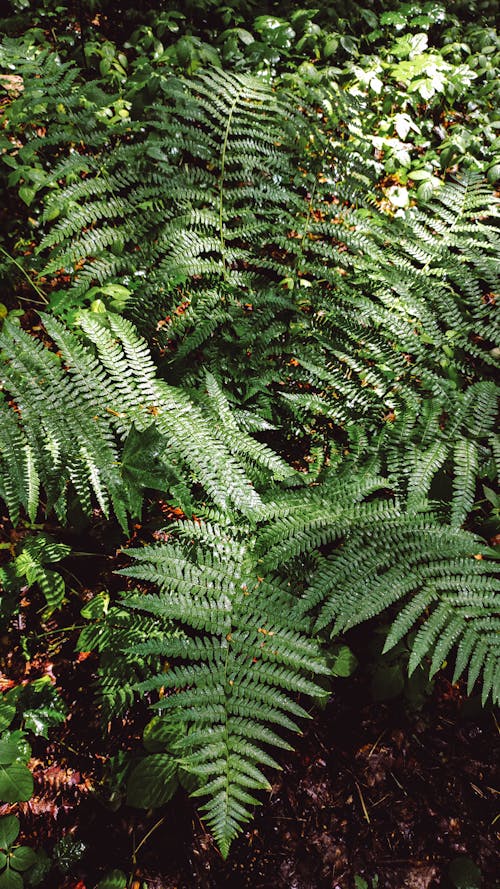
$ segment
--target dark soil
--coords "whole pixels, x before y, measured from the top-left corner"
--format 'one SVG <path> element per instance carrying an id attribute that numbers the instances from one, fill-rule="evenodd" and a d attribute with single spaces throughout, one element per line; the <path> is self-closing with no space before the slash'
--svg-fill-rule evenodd
<path id="1" fill-rule="evenodd" d="M 351 889 L 356 874 L 364 877 L 369 885 L 377 876 L 379 889 L 427 889 L 452 886 L 446 876 L 450 861 L 467 854 L 481 867 L 484 889 L 495 887 L 495 744 L 498 752 L 498 728 L 490 711 L 469 719 L 461 694 L 444 679 L 438 681 L 433 697 L 420 714 L 406 715 L 401 700 L 382 705 L 371 703 L 363 677 L 340 682 L 331 703 L 298 742 L 296 753 L 289 756 L 280 775 L 274 776 L 273 791 L 243 837 L 236 842 L 228 861 L 223 863 L 189 801 L 179 795 L 167 809 L 146 819 L 124 813 L 111 816 L 88 799 L 79 818 L 94 861 L 123 867 L 133 848 L 162 815 L 165 819 L 140 851 L 138 873 L 152 889 L 239 887 L 290 889 Z"/>

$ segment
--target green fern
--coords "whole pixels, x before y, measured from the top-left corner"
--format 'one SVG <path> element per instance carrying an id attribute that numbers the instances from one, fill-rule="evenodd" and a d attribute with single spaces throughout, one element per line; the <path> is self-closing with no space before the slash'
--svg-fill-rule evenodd
<path id="1" fill-rule="evenodd" d="M 166 619 L 162 621 L 145 616 L 140 619 L 121 603 L 111 604 L 109 594 L 103 591 L 97 594 L 82 610 L 82 617 L 90 621 L 79 635 L 77 650 L 81 652 L 93 651 L 100 655 L 96 688 L 98 701 L 103 719 L 106 723 L 112 717 L 120 716 L 133 705 L 135 698 L 135 685 L 152 671 L 156 664 L 156 659 L 131 653 L 130 647 L 146 640 L 163 639 L 169 635 L 175 636 L 171 619 Z"/>
<path id="2" fill-rule="evenodd" d="M 60 349 L 57 354 L 18 327 L 7 324 L 0 335 L 0 345 L 6 358 L 3 386 L 11 398 L 0 405 L 5 421 L 0 440 L 1 491 L 15 519 L 23 505 L 34 519 L 38 503 L 39 478 L 47 497 L 46 512 L 54 507 L 60 518 L 65 516 L 69 481 L 86 511 L 90 511 L 94 497 L 106 516 L 113 510 L 124 530 L 127 526 L 127 512 L 139 512 L 142 488 L 151 485 L 167 492 L 171 480 L 179 487 L 188 472 L 192 484 L 200 482 L 219 507 L 257 515 L 263 504 L 247 474 L 245 465 L 283 478 L 291 473 L 285 463 L 241 429 L 213 378 L 210 384 L 216 409 L 209 398 L 201 401 L 211 407 L 196 406 L 185 392 L 160 380 L 146 343 L 137 334 L 131 323 L 110 313 L 104 321 L 89 313 L 80 324 L 87 339 L 78 338 L 52 317 L 44 317 L 46 330 Z M 142 484 L 134 486 L 127 461 L 130 437 L 143 436 L 149 443 L 152 427 L 157 431 L 156 446 L 160 452 L 156 474 L 143 473 Z M 220 424 L 214 416 L 222 411 L 224 423 Z"/>
<path id="3" fill-rule="evenodd" d="M 411 672 L 425 660 L 434 674 L 456 649 L 455 679 L 467 671 L 469 692 L 481 676 L 483 701 L 500 698 L 499 612 L 492 552 L 469 530 L 482 507 L 475 499 L 479 483 L 496 477 L 500 450 L 495 432 L 499 391 L 493 379 L 498 330 L 489 294 L 498 290 L 498 200 L 477 174 L 446 182 L 432 200 L 394 219 L 366 195 L 373 181 L 374 162 L 339 137 L 333 106 L 346 107 L 339 90 L 319 77 L 315 86 L 272 84 L 234 72 L 200 71 L 188 82 L 173 76 L 166 81 L 163 105 L 147 109 L 147 121 L 127 121 L 124 139 L 109 140 L 97 112 L 110 97 L 76 90 L 74 70 L 36 52 L 28 60 L 14 59 L 19 70 L 37 72 L 16 110 L 28 116 L 27 96 L 47 81 L 50 113 L 57 117 L 56 91 L 67 88 L 63 117 L 46 142 L 56 155 L 44 157 L 48 187 L 37 255 L 48 275 L 66 269 L 73 283 L 58 306 L 81 306 L 99 292 L 112 308 L 113 287 L 120 286 L 129 320 L 113 313 L 81 312 L 78 333 L 47 314 L 38 338 L 7 322 L 1 333 L 0 492 L 13 520 L 53 510 L 62 522 L 75 496 L 88 514 L 97 506 L 127 530 L 129 516 L 139 516 L 146 489 L 161 491 L 195 521 L 180 522 L 161 546 L 126 551 L 135 562 L 122 573 L 151 586 L 112 605 L 103 594 L 83 610 L 92 622 L 80 636 L 80 649 L 100 652 L 101 707 L 106 718 L 132 706 L 136 689 L 151 699 L 170 731 L 181 725 L 175 756 L 192 781 L 223 856 L 269 784 L 262 767 L 278 767 L 270 748 L 285 748 L 307 711 L 301 696 L 316 699 L 328 672 L 328 629 L 333 637 L 389 608 L 393 619 L 387 649 L 412 632 Z M 174 768 L 170 755 L 143 767 L 168 782 L 152 800 L 166 800 Z"/>
<path id="4" fill-rule="evenodd" d="M 22 586 L 32 587 L 38 585 L 45 599 L 46 605 L 44 614 L 47 618 L 62 604 L 66 590 L 64 578 L 58 571 L 54 571 L 50 566 L 62 560 L 71 553 L 71 547 L 57 542 L 47 534 L 39 533 L 24 540 L 16 556 L 0 573 L 3 593 L 19 595 Z"/>
<path id="5" fill-rule="evenodd" d="M 499 584 L 494 572 L 495 553 L 475 536 L 458 528 L 443 526 L 431 512 L 410 512 L 373 524 L 369 531 L 355 531 L 341 548 L 321 560 L 298 607 L 298 614 L 315 613 L 317 632 L 329 626 L 332 637 L 372 618 L 397 602 L 399 610 L 388 634 L 385 650 L 392 648 L 416 626 L 418 630 L 413 641 L 409 667 L 411 673 L 426 657 L 429 661 L 432 676 L 449 657 L 453 648 L 458 648 L 455 675 L 457 679 L 468 665 L 468 689 L 470 693 L 479 674 L 483 673 L 482 696 L 484 703 L 490 692 L 497 703 L 500 698 L 500 611 L 498 605 Z"/>
<path id="6" fill-rule="evenodd" d="M 140 692 L 162 689 L 173 691 L 162 696 L 154 706 L 172 722 L 185 722 L 190 728 L 179 743 L 181 766 L 197 779 L 194 796 L 205 798 L 202 811 L 224 857 L 243 824 L 251 817 L 251 808 L 260 801 L 254 792 L 271 788 L 261 766 L 280 767 L 267 750 L 270 746 L 290 748 L 282 733 L 298 732 L 297 720 L 309 715 L 295 700 L 295 693 L 317 696 L 324 693 L 313 677 L 329 673 L 318 644 L 304 632 L 305 625 L 288 619 L 293 601 L 287 586 L 273 575 L 262 577 L 249 530 L 229 536 L 226 528 L 183 524 L 183 544 L 172 543 L 128 552 L 137 564 L 120 573 L 156 584 L 160 593 L 128 597 L 126 606 L 161 620 L 169 619 L 185 633 L 133 645 L 133 655 L 167 658 L 167 669 L 139 685 Z"/>

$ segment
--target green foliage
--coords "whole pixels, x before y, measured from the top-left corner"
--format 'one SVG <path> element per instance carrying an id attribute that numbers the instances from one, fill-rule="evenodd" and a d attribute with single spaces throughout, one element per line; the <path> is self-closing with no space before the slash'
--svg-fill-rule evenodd
<path id="1" fill-rule="evenodd" d="M 481 537 L 497 533 L 498 391 L 494 377 L 498 354 L 498 198 L 493 189 L 499 167 L 497 84 L 491 74 L 500 57 L 497 32 L 484 20 L 462 27 L 458 4 L 410 3 L 383 12 L 351 2 L 318 9 L 282 9 L 279 18 L 250 0 L 227 7 L 211 1 L 143 16 L 128 3 L 114 42 L 95 33 L 89 15 L 109 7 L 104 0 L 81 12 L 79 46 L 69 32 L 56 51 L 46 46 L 46 27 L 59 15 L 51 2 L 43 3 L 38 27 L 3 42 L 0 57 L 10 72 L 0 148 L 6 198 L 19 195 L 29 231 L 6 256 L 10 272 L 23 271 L 47 309 L 38 325 L 5 305 L 1 328 L 0 493 L 13 523 L 47 517 L 69 525 L 80 510 L 89 517 L 97 512 L 128 534 L 131 520 L 141 519 L 152 497 L 171 503 L 180 521 L 157 532 L 162 544 L 124 550 L 134 563 L 121 573 L 140 584 L 115 602 L 103 591 L 85 605 L 78 650 L 99 652 L 99 705 L 106 721 L 132 708 L 138 691 L 158 714 L 144 732 L 145 757 L 126 759 L 127 803 L 141 807 L 162 806 L 181 784 L 202 800 L 202 812 L 224 856 L 269 785 L 266 768 L 279 767 L 271 748 L 287 749 L 309 707 L 326 696 L 330 676 L 349 676 L 357 663 L 340 634 L 383 613 L 389 625 L 383 657 L 374 669 L 373 695 L 386 700 L 404 687 L 407 660 L 414 697 L 451 656 L 455 658 L 455 680 L 467 671 L 469 693 L 480 679 L 483 702 L 500 699 L 500 618 L 493 552 Z M 15 560 L 1 570 L 3 586 L 39 583 L 51 612 L 63 602 L 64 581 L 52 568 L 69 550 L 44 534 L 27 538 Z M 4 696 L 0 716 L 7 730 L 21 701 L 26 705 L 25 727 L 43 733 L 63 717 L 49 684 Z M 8 802 L 28 798 L 31 788 L 24 733 L 7 731 L 0 742 L 0 792 Z M 121 886 L 124 874 L 115 872 L 100 885 Z M 11 258 L 34 248 L 29 261 Z M 14 889 L 22 869 L 11 866 Z"/>
<path id="2" fill-rule="evenodd" d="M 223 854 L 227 855 L 231 842 L 251 814 L 250 807 L 259 802 L 254 791 L 270 787 L 261 765 L 278 766 L 267 750 L 270 746 L 289 748 L 281 732 L 298 731 L 297 719 L 307 717 L 307 711 L 296 703 L 293 692 L 319 696 L 324 693 L 313 677 L 329 673 L 317 643 L 305 635 L 305 625 L 289 619 L 293 600 L 285 583 L 272 573 L 261 576 L 260 541 L 248 537 L 249 529 L 240 533 L 212 524 L 184 523 L 180 531 L 181 541 L 129 552 L 137 564 L 120 573 L 158 584 L 159 594 L 129 596 L 125 603 L 140 615 L 168 616 L 179 629 L 176 634 L 134 645 L 132 651 L 168 660 L 169 668 L 138 685 L 142 693 L 157 689 L 176 689 L 176 693 L 162 695 L 154 706 L 171 723 L 185 722 L 187 730 L 176 742 L 177 757 L 182 767 L 196 779 L 195 795 L 205 799 L 202 809 Z M 151 754 L 138 769 L 153 777 L 172 768 L 172 758 L 162 754 Z M 135 779 L 128 791 L 135 798 Z"/>
<path id="3" fill-rule="evenodd" d="M 46 600 L 46 614 L 49 615 L 62 604 L 65 592 L 65 583 L 61 574 L 46 567 L 62 560 L 72 551 L 70 547 L 56 542 L 48 535 L 40 533 L 34 536 L 27 537 L 23 542 L 19 553 L 5 569 L 0 569 L 0 576 L 4 591 L 8 594 L 18 593 L 22 587 L 31 587 L 38 584 Z"/>
<path id="4" fill-rule="evenodd" d="M 134 685 L 154 668 L 155 661 L 151 658 L 131 651 L 132 646 L 137 643 L 157 638 L 162 640 L 172 629 L 172 623 L 170 619 L 163 620 L 144 617 L 139 621 L 133 620 L 130 611 L 120 603 L 111 606 L 108 593 L 101 593 L 94 597 L 82 610 L 82 616 L 91 621 L 81 632 L 78 642 L 78 651 L 94 651 L 100 653 L 98 694 L 104 717 L 108 719 L 112 716 L 121 714 L 134 703 Z"/>
<path id="5" fill-rule="evenodd" d="M 172 622 L 177 631 L 130 647 L 134 655 L 156 656 L 164 664 L 159 674 L 138 684 L 141 693 L 162 690 L 154 706 L 167 721 L 167 730 L 178 735 L 169 753 L 151 753 L 136 770 L 131 799 L 154 800 L 161 792 L 157 775 L 165 773 L 167 796 L 176 788 L 173 753 L 181 767 L 196 780 L 195 796 L 208 797 L 202 809 L 224 855 L 257 798 L 252 791 L 266 788 L 267 782 L 258 766 L 275 764 L 261 745 L 286 746 L 282 730 L 297 730 L 296 717 L 308 715 L 288 694 L 294 690 L 320 698 L 322 687 L 309 678 L 308 673 L 348 675 L 353 667 L 341 650 L 333 651 L 330 664 L 322 660 L 318 643 L 320 630 L 335 621 L 333 636 L 373 616 L 404 597 L 409 602 L 391 627 L 385 649 L 394 646 L 426 611 L 431 615 L 414 638 L 408 669 L 413 673 L 427 654 L 432 654 L 431 674 L 438 670 L 454 644 L 458 644 L 457 677 L 469 663 L 469 690 L 483 669 L 483 698 L 498 697 L 498 616 L 495 609 L 497 587 L 488 558 L 491 554 L 471 533 L 443 526 L 430 512 L 402 514 L 396 504 L 375 494 L 383 492 L 384 480 L 367 475 L 361 480 L 346 482 L 326 476 L 319 492 L 312 487 L 283 492 L 280 498 L 266 501 L 266 517 L 252 536 L 251 528 L 183 522 L 177 531 L 181 541 L 127 552 L 138 563 L 120 573 L 156 585 L 159 593 L 128 596 L 123 604 L 137 612 L 138 632 L 144 614 Z M 312 627 L 307 617 L 310 611 L 318 615 Z M 139 792 L 139 775 L 144 785 L 144 797 Z M 299 602 L 296 597 L 297 588 L 305 590 Z M 443 632 L 436 646 L 436 633 Z"/>
<path id="6" fill-rule="evenodd" d="M 113 870 L 102 879 L 99 883 L 97 889 L 126 889 L 127 883 L 127 879 L 124 873 L 120 870 Z"/>
<path id="7" fill-rule="evenodd" d="M 390 650 L 417 624 L 418 630 L 413 640 L 409 666 L 410 675 L 428 656 L 431 677 L 448 658 L 453 647 L 457 649 L 454 681 L 468 668 L 468 693 L 483 670 L 483 702 L 492 694 L 494 701 L 500 700 L 500 669 L 498 643 L 500 624 L 498 605 L 499 586 L 494 571 L 495 553 L 468 532 L 444 526 L 430 513 L 417 513 L 411 510 L 405 515 L 382 521 L 367 532 L 356 531 L 342 548 L 320 561 L 302 601 L 299 613 L 317 610 L 316 630 L 329 627 L 333 636 L 372 617 L 397 602 L 403 604 L 389 631 L 384 650 Z"/>
<path id="8" fill-rule="evenodd" d="M 38 736 L 47 737 L 48 729 L 65 721 L 66 707 L 47 675 L 24 685 L 16 686 L 3 694 L 0 703 L 0 803 L 13 803 L 29 801 L 33 794 L 34 786 L 33 777 L 28 765 L 31 755 L 31 747 L 26 738 L 26 731 Z M 0 817 L 0 888 L 5 889 L 23 889 L 24 883 L 35 886 L 43 880 L 50 868 L 50 861 L 43 850 L 36 851 L 29 847 L 15 844 L 21 827 L 15 814 Z M 12 723 L 22 724 L 25 731 L 11 728 Z"/>
<path id="9" fill-rule="evenodd" d="M 6 324 L 0 335 L 0 344 L 5 357 L 4 387 L 11 396 L 0 404 L 3 423 L 0 456 L 0 491 L 15 522 L 23 505 L 33 521 L 39 506 L 41 487 L 45 493 L 47 513 L 53 508 L 61 521 L 66 516 L 70 497 L 75 496 L 88 514 L 96 502 L 107 517 L 112 509 L 123 529 L 127 529 L 127 513 L 139 515 L 143 489 L 151 485 L 164 491 L 173 491 L 187 510 L 192 509 L 187 473 L 191 474 L 192 483 L 200 483 L 218 506 L 229 509 L 233 506 L 244 513 L 260 510 L 262 504 L 246 473 L 244 462 L 268 468 L 282 476 L 289 470 L 268 449 L 253 442 L 243 431 L 233 438 L 216 429 L 206 398 L 196 406 L 185 392 L 160 380 L 148 348 L 129 321 L 109 313 L 104 319 L 89 312 L 80 323 L 86 338 L 76 336 L 55 319 L 45 316 L 46 329 L 60 349 L 57 353 L 13 324 Z M 148 470 L 136 453 L 143 436 L 147 456 L 157 460 Z M 219 392 L 219 410 L 230 411 Z M 232 427 L 240 429 L 236 418 Z M 216 383 L 211 384 L 215 398 Z"/>
<path id="10" fill-rule="evenodd" d="M 20 828 L 18 820 L 15 815 L 8 815 L 0 818 L 0 889 L 23 889 L 25 878 L 31 885 L 35 885 L 41 880 L 36 878 L 32 880 L 40 858 L 34 850 L 26 846 L 17 845 L 16 841 Z"/>
<path id="11" fill-rule="evenodd" d="M 18 685 L 3 694 L 0 703 L 0 801 L 10 803 L 29 800 L 33 793 L 34 784 L 31 772 L 27 764 L 31 756 L 31 748 L 26 739 L 26 731 L 30 731 L 35 735 L 46 738 L 50 728 L 64 722 L 66 715 L 66 708 L 57 691 L 52 684 L 49 677 L 43 677 L 25 685 Z M 11 728 L 12 723 L 23 726 L 23 730 Z M 43 871 L 41 860 L 39 869 Z"/>
<path id="12" fill-rule="evenodd" d="M 47 738 L 49 729 L 65 721 L 66 713 L 66 708 L 57 690 L 52 683 L 49 676 L 45 676 L 24 685 L 18 685 L 3 694 L 0 704 L 0 730 L 9 727 L 17 716 L 26 731 L 30 731 L 37 736 Z"/>
<path id="13" fill-rule="evenodd" d="M 127 792 L 127 804 L 141 808 L 159 807 L 171 799 L 178 785 L 178 766 L 175 758 L 168 754 L 157 753 L 145 756 L 133 770 L 128 781 Z"/>
<path id="14" fill-rule="evenodd" d="M 25 739 L 25 735 L 21 730 L 3 732 L 0 738 L 0 801 L 5 802 L 13 802 L 29 800 L 33 793 L 33 780 L 30 770 L 26 764 L 31 757 L 31 748 Z"/>

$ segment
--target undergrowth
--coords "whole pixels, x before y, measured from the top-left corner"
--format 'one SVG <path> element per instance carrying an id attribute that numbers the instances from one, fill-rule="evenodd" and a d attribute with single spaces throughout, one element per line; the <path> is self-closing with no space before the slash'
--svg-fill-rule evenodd
<path id="1" fill-rule="evenodd" d="M 296 68 L 291 50 L 272 66 L 262 50 L 250 63 L 235 50 L 231 65 L 202 52 L 191 34 L 191 63 L 184 71 L 171 46 L 149 87 L 139 78 L 139 55 L 133 55 L 134 74 L 127 77 L 128 56 L 90 41 L 83 48 L 87 62 L 100 53 L 100 78 L 82 76 L 74 51 L 58 52 L 33 32 L 7 38 L 0 52 L 10 71 L 1 147 L 10 199 L 14 190 L 29 209 L 29 263 L 15 262 L 37 292 L 20 298 L 25 315 L 8 299 L 1 331 L 0 494 L 12 522 L 32 533 L 1 573 L 7 615 L 24 579 L 41 587 L 49 615 L 61 605 L 65 581 L 48 566 L 66 557 L 68 548 L 34 532 L 54 517 L 62 530 L 99 513 L 118 528 L 129 566 L 123 570 L 123 595 L 114 603 L 102 594 L 85 605 L 79 649 L 100 653 L 98 701 L 105 719 L 133 709 L 135 694 L 146 695 L 155 711 L 153 748 L 130 776 L 128 801 L 143 807 L 165 803 L 180 782 L 194 795 L 224 857 L 269 785 L 268 773 L 331 685 L 333 644 L 354 626 L 384 613 L 391 623 L 385 650 L 408 638 L 410 673 L 426 664 L 432 676 L 452 657 L 455 681 L 466 672 L 469 694 L 478 682 L 484 704 L 500 700 L 500 621 L 493 543 L 500 506 L 495 490 L 499 463 L 497 366 L 498 218 L 494 155 L 483 141 L 457 165 L 458 149 L 436 144 L 418 121 L 413 94 L 431 103 L 437 117 L 482 77 L 489 103 L 491 80 L 475 69 L 473 54 L 459 66 L 450 23 L 447 54 L 427 48 L 432 27 L 445 27 L 427 3 L 417 26 L 410 15 L 366 13 L 367 41 L 378 45 L 391 25 L 403 32 L 377 56 L 356 57 L 351 35 L 330 32 L 350 58 L 340 73 L 325 65 Z M 146 522 L 152 498 L 167 503 L 177 519 L 159 531 L 162 543 L 132 547 L 132 524 Z M 383 78 L 397 82 L 391 108 L 381 107 Z M 147 31 L 138 29 L 127 44 L 137 53 Z M 297 30 L 315 17 L 311 11 L 295 21 Z M 420 138 L 413 147 L 402 143 L 417 128 Z M 398 110 L 402 84 L 411 98 Z M 7 257 L 4 267 L 11 281 L 15 271 Z M 326 52 L 323 29 L 317 58 Z M 365 89 L 375 94 L 367 112 Z"/>

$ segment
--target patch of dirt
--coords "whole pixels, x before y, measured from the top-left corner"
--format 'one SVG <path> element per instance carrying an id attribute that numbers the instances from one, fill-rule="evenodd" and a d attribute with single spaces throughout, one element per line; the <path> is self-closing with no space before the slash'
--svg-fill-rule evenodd
<path id="1" fill-rule="evenodd" d="M 199 819 L 192 802 L 180 793 L 165 809 L 144 814 L 125 807 L 113 812 L 89 792 L 81 794 L 79 805 L 62 816 L 61 825 L 85 843 L 88 850 L 74 875 L 90 889 L 106 867 L 133 871 L 133 851 L 150 830 L 163 818 L 139 852 L 134 875 L 151 889 L 217 889 L 221 887 L 248 889 L 352 889 L 356 874 L 380 889 L 452 889 L 446 875 L 451 859 L 467 854 L 481 867 L 484 889 L 495 887 L 497 794 L 498 730 L 492 713 L 487 711 L 468 717 L 466 700 L 444 677 L 438 681 L 433 695 L 419 714 L 406 713 L 401 701 L 375 705 L 368 697 L 367 677 L 361 676 L 338 683 L 332 701 L 297 742 L 297 750 L 286 759 L 282 773 L 271 774 L 272 790 L 246 832 L 235 843 L 228 861 L 224 863 Z M 60 884 L 69 889 L 76 886 L 76 881 Z"/>

